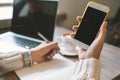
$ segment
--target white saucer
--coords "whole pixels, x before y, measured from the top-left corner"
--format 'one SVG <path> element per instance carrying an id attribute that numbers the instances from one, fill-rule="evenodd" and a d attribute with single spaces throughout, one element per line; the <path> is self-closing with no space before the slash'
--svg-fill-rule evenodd
<path id="1" fill-rule="evenodd" d="M 75 51 L 71 51 L 61 50 L 60 53 L 61 54 L 65 56 L 77 56 L 79 54 Z"/>

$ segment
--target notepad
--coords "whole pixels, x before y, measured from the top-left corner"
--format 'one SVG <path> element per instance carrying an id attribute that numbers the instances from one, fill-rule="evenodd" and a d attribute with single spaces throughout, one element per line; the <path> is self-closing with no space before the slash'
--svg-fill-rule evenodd
<path id="1" fill-rule="evenodd" d="M 44 62 L 39 64 L 34 65 L 31 67 L 26 67 L 22 69 L 18 70 L 15 71 L 17 75 L 18 75 L 21 80 L 70 80 L 70 79 L 73 74 L 74 69 L 75 65 L 75 62 L 72 61 L 64 57 L 59 54 L 58 54 L 56 55 L 55 55 L 51 61 Z"/>

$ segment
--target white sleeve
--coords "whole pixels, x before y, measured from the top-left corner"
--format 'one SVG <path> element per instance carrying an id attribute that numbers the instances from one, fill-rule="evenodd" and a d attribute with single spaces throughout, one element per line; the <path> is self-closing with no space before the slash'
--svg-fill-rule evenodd
<path id="1" fill-rule="evenodd" d="M 72 77 L 72 80 L 100 80 L 100 61 L 96 59 L 92 58 L 88 58 L 88 59 L 78 61 L 76 65 L 76 67 L 74 71 L 74 73 Z"/>
<path id="2" fill-rule="evenodd" d="M 11 71 L 22 68 L 24 65 L 23 54 L 22 56 L 21 52 L 10 52 L 8 53 L 0 53 L 0 75 L 4 74 L 10 71 Z"/>

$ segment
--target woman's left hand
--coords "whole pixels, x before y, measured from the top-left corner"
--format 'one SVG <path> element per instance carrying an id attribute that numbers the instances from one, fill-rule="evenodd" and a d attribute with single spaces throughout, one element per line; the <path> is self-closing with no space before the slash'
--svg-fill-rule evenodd
<path id="1" fill-rule="evenodd" d="M 92 43 L 87 50 L 83 49 L 78 47 L 78 55 L 80 60 L 83 59 L 92 58 L 99 59 L 100 58 L 101 50 L 102 50 L 105 38 L 106 36 L 107 30 L 106 26 L 107 28 L 107 23 L 108 22 L 104 21 L 101 26 L 100 29 L 100 31 L 97 37 Z M 78 30 L 78 25 L 73 25 L 73 30 L 76 31 Z M 81 22 L 82 18 L 81 16 L 78 16 L 77 19 L 78 22 Z M 71 34 L 71 37 L 74 37 L 75 34 L 73 34 L 75 33 Z"/>

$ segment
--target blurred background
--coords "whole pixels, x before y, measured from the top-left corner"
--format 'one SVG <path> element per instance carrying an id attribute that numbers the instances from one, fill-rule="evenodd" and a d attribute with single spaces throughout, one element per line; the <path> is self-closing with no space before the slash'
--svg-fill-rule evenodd
<path id="1" fill-rule="evenodd" d="M 72 25 L 77 24 L 79 23 L 76 22 L 76 18 L 78 15 L 82 15 L 85 8 L 89 0 L 59 0 L 58 9 L 57 17 L 56 21 L 56 25 L 60 27 L 63 27 L 68 29 L 71 30 L 72 26 Z M 107 36 L 105 42 L 111 44 L 115 46 L 120 47 L 120 0 L 92 0 L 103 4 L 104 4 L 110 7 L 111 10 L 110 11 L 109 15 L 107 19 L 108 23 L 108 31 Z M 11 22 L 10 24 L 10 20 L 12 17 L 12 4 L 13 0 L 0 0 L 0 32 L 2 32 L 8 29 L 9 29 Z"/>

